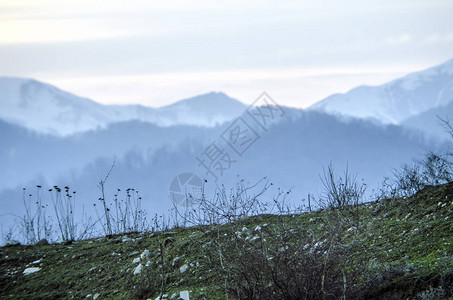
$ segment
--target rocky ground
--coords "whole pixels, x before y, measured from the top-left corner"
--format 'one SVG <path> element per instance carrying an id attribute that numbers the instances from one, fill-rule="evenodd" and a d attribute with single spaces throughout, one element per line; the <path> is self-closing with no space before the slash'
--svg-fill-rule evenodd
<path id="1" fill-rule="evenodd" d="M 286 216 L 262 215 L 241 220 L 231 224 L 218 226 L 200 226 L 188 228 L 177 228 L 164 232 L 131 233 L 109 237 L 103 237 L 63 244 L 37 245 L 33 246 L 13 245 L 0 248 L 0 299 L 153 299 L 160 298 L 177 299 L 190 293 L 190 299 L 225 299 L 227 281 L 214 270 L 206 255 L 206 249 L 212 246 L 213 233 L 226 238 L 244 239 L 244 243 L 272 243 L 276 241 L 272 236 L 274 228 L 284 220 L 286 228 L 297 231 L 301 237 L 310 235 L 310 242 L 302 245 L 301 249 L 314 252 L 325 240 L 323 233 L 329 225 L 327 215 L 331 215 L 333 211 L 322 210 L 314 212 Z M 378 270 L 379 278 L 367 285 L 362 294 L 371 299 L 451 299 L 453 290 L 453 183 L 434 188 L 428 188 L 409 198 L 389 199 L 360 205 L 360 223 L 356 226 L 341 227 L 343 241 L 354 240 L 357 246 L 351 248 L 355 257 L 369 260 L 368 268 Z"/>

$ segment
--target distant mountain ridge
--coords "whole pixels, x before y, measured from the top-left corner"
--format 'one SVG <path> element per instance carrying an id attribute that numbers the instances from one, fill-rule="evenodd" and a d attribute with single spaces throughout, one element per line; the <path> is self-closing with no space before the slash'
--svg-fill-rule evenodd
<path id="1" fill-rule="evenodd" d="M 139 121 L 161 126 L 188 125 L 210 127 L 232 120 L 245 111 L 246 105 L 220 92 L 214 92 L 182 100 L 167 106 L 155 108 L 138 105 L 103 105 L 87 98 L 83 98 L 66 92 L 55 87 L 32 79 L 0 77 L 0 120 L 40 133 L 62 136 L 104 128 L 111 124 L 130 121 Z M 440 113 L 444 116 L 453 115 L 453 58 L 445 63 L 420 71 L 412 73 L 379 86 L 359 86 L 344 94 L 335 94 L 324 99 L 308 108 L 309 111 L 316 111 L 334 115 L 373 120 L 387 124 L 398 124 L 436 135 L 438 130 L 436 117 Z M 428 122 L 429 126 L 421 125 Z"/>
<path id="2" fill-rule="evenodd" d="M 37 186 L 69 185 L 76 191 L 80 207 L 92 207 L 99 194 L 98 182 L 104 178 L 115 160 L 115 166 L 109 179 L 107 197 L 111 197 L 112 189 L 133 187 L 139 190 L 144 199 L 143 206 L 153 212 L 160 213 L 174 206 L 168 196 L 169 186 L 174 177 L 182 173 L 191 172 L 208 181 L 207 188 L 223 184 L 227 187 L 232 187 L 240 180 L 253 183 L 267 176 L 276 187 L 292 191 L 288 196 L 288 201 L 303 199 L 309 193 L 316 194 L 323 189 L 318 174 L 331 162 L 339 172 L 347 166 L 368 184 L 370 194 L 379 188 L 378 181 L 392 173 L 390 169 L 419 158 L 427 149 L 435 151 L 442 148 L 444 144 L 427 142 L 425 138 L 399 126 L 389 125 L 353 118 L 346 123 L 335 114 L 284 107 L 285 116 L 264 129 L 255 124 L 258 138 L 242 155 L 236 155 L 231 145 L 223 138 L 225 132 L 232 133 L 229 122 L 214 127 L 217 122 L 240 116 L 247 117 L 245 105 L 221 93 L 212 93 L 180 101 L 174 104 L 159 108 L 151 108 L 138 105 L 117 106 L 105 105 L 67 93 L 52 86 L 28 79 L 0 78 L 0 164 L 5 172 L 0 172 L 0 202 L 3 213 L 21 215 L 24 187 L 29 188 Z M 215 161 L 206 168 L 198 162 L 200 157 L 206 160 L 207 149 L 212 150 L 214 145 L 219 148 L 219 153 L 229 155 L 231 160 L 217 158 L 227 169 L 217 184 L 209 173 L 209 168 L 224 172 Z M 0 225 L 11 225 L 7 219 L 0 219 Z"/>
<path id="3" fill-rule="evenodd" d="M 261 137 L 241 156 L 237 155 L 221 139 L 222 133 L 229 127 L 228 123 L 213 128 L 186 126 L 159 127 L 149 123 L 134 121 L 112 124 L 104 129 L 63 137 L 47 135 L 30 134 L 26 129 L 0 121 L 0 135 L 3 141 L 0 145 L 0 163 L 5 171 L 0 174 L 0 203 L 4 212 L 19 214 L 22 203 L 22 187 L 67 185 L 76 190 L 80 204 L 91 207 L 99 192 L 98 183 L 106 174 L 115 159 L 116 163 L 108 182 L 110 197 L 112 189 L 133 187 L 139 190 L 146 201 L 142 205 L 150 211 L 161 212 L 173 207 L 168 195 L 169 184 L 175 176 L 184 172 L 191 172 L 208 181 L 210 187 L 223 184 L 228 188 L 233 187 L 241 178 L 252 184 L 266 175 L 276 187 L 293 190 L 288 200 L 302 199 L 309 193 L 316 193 L 323 188 L 319 176 L 324 166 L 333 163 L 339 172 L 347 166 L 367 183 L 371 191 L 379 187 L 378 182 L 388 175 L 391 169 L 420 156 L 428 148 L 434 151 L 441 146 L 427 143 L 419 136 L 410 134 L 398 126 L 380 126 L 364 120 L 343 121 L 334 116 L 317 112 L 310 112 L 286 108 L 284 118 L 279 122 L 274 123 L 265 131 L 259 131 Z M 232 160 L 231 165 L 223 164 L 226 169 L 217 184 L 196 158 L 205 158 L 203 153 L 214 143 Z"/>
<path id="4" fill-rule="evenodd" d="M 225 94 L 213 92 L 195 97 L 186 99 L 171 105 L 159 108 L 155 108 L 138 105 L 104 105 L 89 99 L 76 96 L 61 90 L 51 85 L 30 79 L 3 77 L 0 81 L 0 119 L 13 124 L 21 126 L 36 132 L 60 136 L 64 136 L 101 128 L 106 128 L 109 124 L 134 120 L 151 123 L 159 126 L 188 125 L 211 127 L 232 119 L 242 113 L 246 106 L 237 100 L 229 97 Z"/>
<path id="5" fill-rule="evenodd" d="M 453 58 L 445 63 L 420 71 L 409 74 L 403 77 L 378 86 L 360 86 L 351 90 L 344 94 L 337 94 L 330 96 L 308 108 L 308 109 L 332 114 L 365 119 L 375 119 L 383 123 L 390 124 L 400 124 L 409 119 L 430 110 L 444 107 L 453 102 Z"/>

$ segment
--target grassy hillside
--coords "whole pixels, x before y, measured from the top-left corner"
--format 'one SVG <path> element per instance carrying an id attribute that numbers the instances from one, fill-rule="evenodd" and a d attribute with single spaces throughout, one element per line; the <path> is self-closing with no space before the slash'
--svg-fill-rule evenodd
<path id="1" fill-rule="evenodd" d="M 154 299 L 163 293 L 174 299 L 179 292 L 185 290 L 191 291 L 191 299 L 231 299 L 238 298 L 261 299 L 337 299 L 341 298 L 360 299 L 447 299 L 453 295 L 453 183 L 437 187 L 426 188 L 412 197 L 382 200 L 352 208 L 334 208 L 294 215 L 261 215 L 240 220 L 229 224 L 178 228 L 168 232 L 140 233 L 78 241 L 71 244 L 53 244 L 41 246 L 13 246 L 0 248 L 0 298 L 5 299 L 82 299 L 94 297 L 101 299 Z M 25 276 L 24 270 L 33 267 L 40 269 Z M 143 267 L 140 274 L 132 274 L 140 263 Z"/>

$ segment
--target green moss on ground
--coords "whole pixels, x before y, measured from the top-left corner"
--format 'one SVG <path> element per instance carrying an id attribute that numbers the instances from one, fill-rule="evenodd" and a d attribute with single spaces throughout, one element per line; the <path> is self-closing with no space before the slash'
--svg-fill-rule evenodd
<path id="1" fill-rule="evenodd" d="M 205 267 L 205 258 L 201 247 L 209 247 L 210 235 L 238 231 L 245 227 L 252 229 L 259 225 L 264 233 L 277 224 L 282 222 L 300 231 L 302 235 L 314 235 L 322 238 L 328 224 L 324 220 L 332 211 L 323 210 L 315 212 L 287 216 L 261 215 L 245 219 L 211 232 L 209 227 L 179 228 L 168 232 L 146 233 L 133 233 L 126 235 L 133 240 L 123 242 L 123 235 L 79 241 L 69 245 L 57 244 L 42 246 L 16 246 L 0 248 L 0 299 L 84 299 L 89 295 L 100 294 L 99 299 L 157 298 L 162 283 L 161 276 L 165 276 L 165 293 L 170 296 L 183 290 L 190 290 L 192 299 L 224 299 L 223 290 L 224 283 L 216 274 Z M 358 209 L 360 219 L 356 226 L 341 228 L 342 238 L 345 243 L 356 241 L 351 249 L 357 259 L 366 259 L 373 262 L 368 268 L 376 273 L 375 281 L 364 294 L 369 298 L 382 299 L 415 299 L 420 292 L 438 287 L 441 283 L 442 275 L 449 272 L 453 273 L 453 183 L 427 189 L 410 198 L 390 199 L 361 205 Z M 137 264 L 132 262 L 146 249 L 150 251 L 150 257 L 140 261 L 149 264 L 140 275 L 132 275 Z M 22 273 L 28 267 L 40 267 L 40 271 L 27 275 Z M 180 267 L 187 264 L 190 268 L 181 274 Z M 269 238 L 268 242 L 272 243 L 273 239 Z"/>

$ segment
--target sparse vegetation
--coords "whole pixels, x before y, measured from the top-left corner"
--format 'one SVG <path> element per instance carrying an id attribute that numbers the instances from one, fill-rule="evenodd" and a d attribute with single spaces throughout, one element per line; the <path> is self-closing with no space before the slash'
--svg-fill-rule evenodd
<path id="1" fill-rule="evenodd" d="M 25 213 L 21 218 L 21 226 L 20 230 L 23 238 L 28 244 L 33 244 L 37 242 L 42 239 L 48 239 L 51 237 L 53 229 L 51 220 L 47 213 L 48 204 L 43 203 L 42 199 L 41 190 L 42 187 L 39 184 L 36 188 L 36 193 L 34 198 L 32 193 L 27 193 L 26 188 L 23 188 L 23 201 L 24 205 Z"/>
<path id="2" fill-rule="evenodd" d="M 59 231 L 61 235 L 61 239 L 64 241 L 73 241 L 76 239 L 77 227 L 75 219 L 75 211 L 76 207 L 75 202 L 75 197 L 76 193 L 74 190 L 70 196 L 69 187 L 65 186 L 65 193 L 66 194 L 62 195 L 61 190 L 58 186 L 54 186 L 53 189 L 49 189 L 49 191 L 54 209 L 55 215 L 57 222 Z"/>
<path id="3" fill-rule="evenodd" d="M 425 159 L 395 171 L 393 179 L 387 181 L 376 201 L 364 203 L 366 184 L 359 183 L 347 168 L 340 178 L 336 176 L 332 164 L 325 170 L 321 178 L 325 188 L 317 200 L 318 211 L 303 211 L 302 207 L 291 207 L 285 204 L 285 198 L 290 192 L 279 189 L 275 199 L 265 203 L 260 199 L 272 185 L 266 178 L 249 187 L 242 182 L 229 191 L 222 185 L 210 199 L 204 193 L 191 209 L 182 214 L 175 208 L 171 217 L 155 215 L 150 223 L 140 207 L 141 197 L 136 189 L 117 190 L 112 201 L 106 201 L 104 186 L 108 175 L 100 183 L 103 214 L 94 222 L 89 222 L 80 230 L 75 221 L 75 192 L 70 193 L 70 187 L 64 187 L 64 196 L 56 185 L 50 192 L 61 241 L 75 241 L 71 246 L 56 244 L 40 246 L 13 246 L 0 249 L 0 264 L 3 270 L 0 276 L 0 297 L 18 298 L 84 298 L 95 293 L 107 298 L 124 299 L 144 299 L 176 293 L 182 290 L 191 290 L 194 299 L 446 299 L 453 296 L 453 224 L 450 217 L 453 210 L 453 184 L 451 180 L 451 163 L 447 158 L 430 153 Z M 26 241 L 32 245 L 42 238 L 52 239 L 53 227 L 38 185 L 35 202 L 32 194 L 23 193 L 26 213 L 22 220 Z M 100 224 L 105 237 L 83 239 L 93 233 L 96 222 Z M 24 269 L 37 266 L 36 274 L 24 275 Z"/>
<path id="4" fill-rule="evenodd" d="M 361 218 L 360 227 L 356 229 L 353 222 L 332 223 L 339 208 L 332 208 L 298 214 L 273 215 L 265 214 L 244 218 L 227 224 L 196 226 L 188 228 L 175 228 L 170 231 L 131 234 L 77 241 L 71 245 L 55 244 L 40 247 L 16 246 L 1 249 L 0 297 L 20 298 L 81 298 L 98 293 L 104 298 L 127 299 L 134 297 L 138 299 L 154 298 L 164 293 L 170 295 L 185 290 L 192 290 L 191 299 L 223 299 L 227 298 L 260 299 L 388 299 L 440 297 L 452 297 L 453 224 L 451 218 L 453 207 L 453 184 L 449 183 L 432 189 L 425 189 L 410 198 L 396 198 L 358 205 Z M 145 250 L 149 250 L 150 255 L 139 260 L 143 267 L 143 273 L 132 275 L 137 264 L 132 262 Z M 42 269 L 34 274 L 23 275 L 24 268 L 38 266 Z M 347 214 L 342 213 L 342 220 L 348 219 Z"/>

